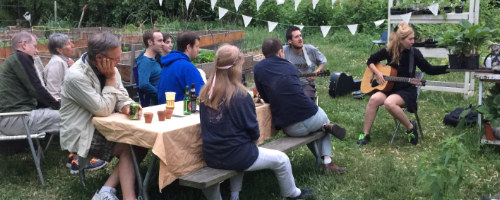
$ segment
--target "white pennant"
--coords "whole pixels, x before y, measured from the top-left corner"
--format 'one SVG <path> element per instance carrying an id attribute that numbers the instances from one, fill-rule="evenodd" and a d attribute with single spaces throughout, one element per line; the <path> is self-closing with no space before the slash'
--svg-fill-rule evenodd
<path id="1" fill-rule="evenodd" d="M 316 5 L 318 4 L 319 0 L 312 0 L 313 5 L 313 9 L 315 9 Z"/>
<path id="2" fill-rule="evenodd" d="M 276 22 L 267 21 L 268 25 L 269 32 L 272 32 L 274 30 L 278 23 Z"/>
<path id="3" fill-rule="evenodd" d="M 219 7 L 218 7 L 219 15 L 219 21 L 228 11 L 229 10 Z"/>
<path id="4" fill-rule="evenodd" d="M 412 14 L 412 12 L 409 12 L 409 13 L 401 15 L 400 15 L 402 19 L 405 23 L 409 24 L 410 19 Z"/>
<path id="5" fill-rule="evenodd" d="M 324 36 L 325 38 L 328 33 L 331 27 L 332 26 L 320 26 L 322 34 L 323 34 L 323 38 Z"/>
<path id="6" fill-rule="evenodd" d="M 218 0 L 210 0 L 211 4 L 212 11 L 213 10 L 214 10 L 215 5 L 217 1 Z"/>
<path id="7" fill-rule="evenodd" d="M 161 5 L 162 7 L 162 1 L 164 0 L 159 0 L 160 7 Z"/>
<path id="8" fill-rule="evenodd" d="M 258 11 L 260 6 L 261 6 L 264 0 L 256 0 L 257 10 Z"/>
<path id="9" fill-rule="evenodd" d="M 247 27 L 248 26 L 252 19 L 253 18 L 245 15 L 242 15 L 244 23 L 244 26 Z"/>
<path id="10" fill-rule="evenodd" d="M 359 24 L 354 24 L 350 25 L 347 25 L 348 28 L 352 35 L 354 35 L 357 29 L 358 25 Z"/>
<path id="11" fill-rule="evenodd" d="M 186 2 L 186 9 L 188 10 L 190 2 L 192 1 L 190 0 L 185 0 Z"/>
<path id="12" fill-rule="evenodd" d="M 302 25 L 293 25 L 299 28 L 301 30 L 305 27 Z"/>
<path id="13" fill-rule="evenodd" d="M 285 0 L 276 0 L 278 6 L 279 5 L 286 3 L 285 2 Z"/>
<path id="14" fill-rule="evenodd" d="M 301 0 L 295 0 L 295 10 L 296 12 L 299 4 L 300 4 Z"/>
<path id="15" fill-rule="evenodd" d="M 433 14 L 433 15 L 437 16 L 438 14 L 439 8 L 439 4 L 437 3 L 431 5 L 429 5 L 428 8 Z"/>
<path id="16" fill-rule="evenodd" d="M 234 4 L 235 4 L 236 11 L 238 11 L 238 9 L 242 2 L 242 0 L 234 0 Z"/>
<path id="17" fill-rule="evenodd" d="M 377 26 L 377 27 L 381 25 L 383 22 L 384 24 L 385 19 L 381 19 L 383 20 L 379 20 L 374 22 L 375 26 Z"/>

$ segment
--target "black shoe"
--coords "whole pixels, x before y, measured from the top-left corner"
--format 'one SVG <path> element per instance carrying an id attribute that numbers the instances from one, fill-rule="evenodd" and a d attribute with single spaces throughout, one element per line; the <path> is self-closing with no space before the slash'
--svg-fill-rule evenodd
<path id="1" fill-rule="evenodd" d="M 301 192 L 301 194 L 299 196 L 295 197 L 289 197 L 285 198 L 288 200 L 293 200 L 304 199 L 310 197 L 314 195 L 314 190 L 310 188 L 299 188 Z"/>
<path id="2" fill-rule="evenodd" d="M 330 134 L 336 137 L 341 140 L 345 137 L 346 133 L 346 130 L 342 127 L 336 124 L 325 124 L 323 127 L 323 129 L 325 132 Z"/>
<path id="3" fill-rule="evenodd" d="M 418 144 L 418 131 L 416 122 L 412 121 L 411 122 L 413 126 L 413 129 L 408 132 L 407 131 L 409 141 L 411 144 L 416 145 Z"/>
<path id="4" fill-rule="evenodd" d="M 358 145 L 364 145 L 369 143 L 370 141 L 370 135 L 366 134 L 360 134 L 360 135 L 357 142 Z"/>

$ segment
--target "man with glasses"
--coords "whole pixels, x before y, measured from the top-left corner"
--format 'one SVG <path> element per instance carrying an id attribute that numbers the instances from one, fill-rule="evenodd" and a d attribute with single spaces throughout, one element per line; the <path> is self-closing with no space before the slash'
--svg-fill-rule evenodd
<path id="1" fill-rule="evenodd" d="M 15 50 L 6 60 L 0 68 L 0 112 L 14 112 L 29 111 L 30 115 L 24 117 L 32 134 L 37 134 L 43 132 L 49 133 L 59 131 L 60 116 L 58 111 L 60 104 L 45 88 L 41 81 L 37 71 L 34 65 L 34 57 L 38 52 L 36 46 L 36 38 L 30 33 L 24 31 L 14 34 L 11 41 L 12 46 Z M 25 134 L 25 128 L 21 117 L 0 118 L 0 136 L 5 135 L 12 136 L 14 135 Z"/>

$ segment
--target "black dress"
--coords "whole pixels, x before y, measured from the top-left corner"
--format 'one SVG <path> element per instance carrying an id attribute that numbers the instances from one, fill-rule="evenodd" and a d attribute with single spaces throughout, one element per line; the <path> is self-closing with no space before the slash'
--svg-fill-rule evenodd
<path id="1" fill-rule="evenodd" d="M 422 54 L 419 50 L 414 48 L 414 64 L 412 73 L 409 70 L 409 61 L 410 49 L 404 49 L 400 56 L 399 65 L 397 65 L 394 63 L 390 63 L 392 60 L 392 56 L 385 48 L 371 55 L 367 61 L 367 65 L 371 64 L 371 63 L 375 64 L 383 60 L 387 60 L 388 64 L 389 65 L 396 69 L 398 73 L 397 77 L 414 77 L 415 75 L 416 66 L 423 72 L 430 75 L 435 75 L 442 74 L 446 73 L 447 65 L 439 66 L 434 66 L 429 63 L 425 59 Z M 399 82 L 395 82 L 392 91 L 385 93 L 388 96 L 392 94 L 397 94 L 401 96 L 410 112 L 415 112 L 417 109 L 417 90 L 415 86 L 411 84 L 407 83 Z"/>

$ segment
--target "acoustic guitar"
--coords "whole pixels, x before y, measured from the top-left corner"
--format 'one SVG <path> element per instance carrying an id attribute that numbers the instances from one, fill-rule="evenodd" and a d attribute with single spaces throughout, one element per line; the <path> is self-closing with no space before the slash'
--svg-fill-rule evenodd
<path id="1" fill-rule="evenodd" d="M 328 70 L 322 70 L 316 73 L 306 73 L 298 74 L 299 77 L 311 77 L 315 76 L 319 77 L 330 76 L 331 74 L 332 73 Z"/>
<path id="2" fill-rule="evenodd" d="M 384 76 L 385 83 L 381 84 L 377 84 L 375 72 L 374 74 L 369 67 L 365 71 L 362 79 L 360 88 L 363 93 L 368 94 L 372 94 L 378 91 L 387 92 L 391 91 L 394 85 L 394 82 L 400 82 L 409 83 L 415 85 L 420 85 L 425 86 L 425 80 L 415 78 L 401 77 L 397 77 L 397 70 L 389 65 L 385 66 L 378 62 L 375 66 Z"/>

